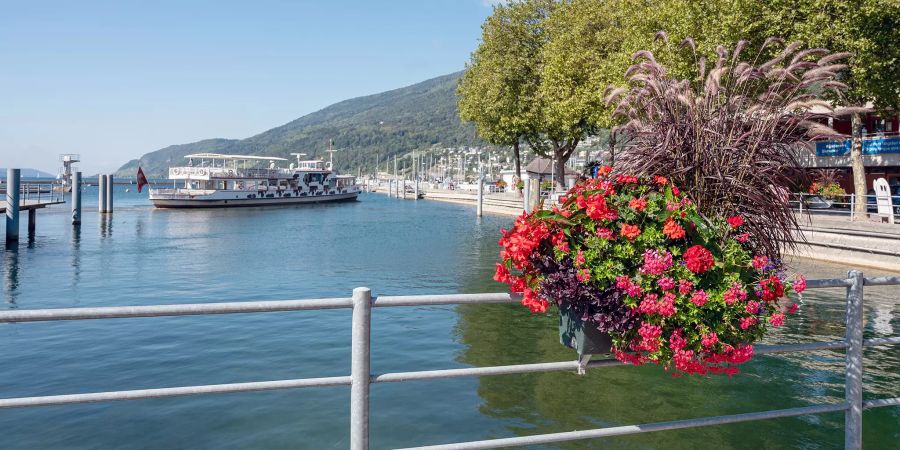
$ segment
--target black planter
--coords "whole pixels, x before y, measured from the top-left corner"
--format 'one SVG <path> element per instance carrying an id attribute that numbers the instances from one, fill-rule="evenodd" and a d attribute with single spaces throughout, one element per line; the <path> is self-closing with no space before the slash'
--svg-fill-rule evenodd
<path id="1" fill-rule="evenodd" d="M 580 315 L 564 305 L 559 308 L 559 332 L 561 344 L 576 350 L 580 357 L 587 355 L 592 355 L 607 354 L 611 352 L 612 342 L 608 333 L 602 332 L 589 322 L 583 321 Z"/>

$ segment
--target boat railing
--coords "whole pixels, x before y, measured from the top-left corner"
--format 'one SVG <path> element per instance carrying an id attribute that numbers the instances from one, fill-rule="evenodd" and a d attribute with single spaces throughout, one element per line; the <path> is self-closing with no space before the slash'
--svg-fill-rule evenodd
<path id="1" fill-rule="evenodd" d="M 581 367 L 579 361 L 562 361 L 525 364 L 383 373 L 371 373 L 371 341 L 372 308 L 475 304 L 502 304 L 520 302 L 520 296 L 505 293 L 393 296 L 373 297 L 369 288 L 353 289 L 352 297 L 321 299 L 107 307 L 97 307 L 0 311 L 0 323 L 9 323 L 175 316 L 345 309 L 352 309 L 351 346 L 351 369 L 349 375 L 247 382 L 9 398 L 0 399 L 0 408 L 17 408 L 196 395 L 332 386 L 350 386 L 350 449 L 358 450 L 368 449 L 370 430 L 370 388 L 373 383 L 392 383 L 419 380 L 502 375 L 603 368 L 625 365 L 616 359 L 594 360 Z M 864 286 L 900 286 L 900 277 L 884 277 L 866 278 L 861 271 L 851 270 L 846 278 L 808 280 L 808 289 L 846 288 L 845 338 L 839 340 L 778 345 L 755 345 L 755 355 L 845 349 L 845 395 L 842 401 L 810 404 L 806 406 L 708 417 L 475 441 L 449 443 L 415 448 L 422 449 L 484 449 L 504 447 L 538 445 L 625 435 L 837 412 L 843 412 L 845 417 L 844 431 L 845 449 L 860 449 L 862 445 L 863 409 L 900 406 L 900 397 L 863 400 L 863 347 L 900 344 L 900 336 L 863 339 Z"/>

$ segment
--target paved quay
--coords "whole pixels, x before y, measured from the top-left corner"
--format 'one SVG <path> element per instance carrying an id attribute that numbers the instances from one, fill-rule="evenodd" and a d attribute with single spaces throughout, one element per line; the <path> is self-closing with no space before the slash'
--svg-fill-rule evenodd
<path id="1" fill-rule="evenodd" d="M 800 229 L 796 236 L 799 245 L 797 249 L 787 253 L 811 259 L 834 262 L 859 267 L 870 267 L 900 272 L 900 225 L 883 223 L 874 218 L 861 219 L 850 221 L 847 216 L 812 215 L 804 214 L 797 217 Z"/>

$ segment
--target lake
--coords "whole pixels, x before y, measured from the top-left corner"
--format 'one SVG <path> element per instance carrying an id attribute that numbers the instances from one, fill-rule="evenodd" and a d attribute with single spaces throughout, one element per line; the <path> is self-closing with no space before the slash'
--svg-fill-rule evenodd
<path id="1" fill-rule="evenodd" d="M 477 220 L 472 207 L 436 202 L 389 199 L 381 194 L 363 194 L 358 202 L 293 207 L 201 210 L 156 210 L 131 186 L 117 186 L 115 213 L 109 221 L 96 214 L 97 188 L 85 188 L 83 225 L 73 230 L 68 205 L 37 212 L 37 238 L 4 250 L 1 269 L 3 307 L 21 309 L 336 297 L 349 297 L 354 287 L 367 286 L 377 295 L 504 291 L 492 278 L 500 227 L 510 226 L 511 217 L 487 215 Z M 757 356 L 736 377 L 670 377 L 657 367 L 616 367 L 593 370 L 584 376 L 564 372 L 380 384 L 372 385 L 371 446 L 377 449 L 475 440 L 787 408 L 843 400 L 843 351 Z M 0 325 L 0 398 L 345 375 L 350 369 L 350 310 L 298 312 Z M 349 440 L 349 388 L 329 387 L 7 410 L 0 410 L 0 448 L 192 448 L 347 448 Z M 559 345 L 553 315 L 533 315 L 519 305 L 471 305 L 438 307 L 380 308 L 373 312 L 372 369 L 374 373 L 572 360 L 575 354 Z M 838 413 L 560 444 L 555 448 L 692 449 L 701 448 L 843 448 L 843 413 Z M 843 289 L 810 290 L 799 313 L 768 336 L 765 343 L 790 343 L 840 339 L 844 333 Z M 865 398 L 897 397 L 900 386 L 900 351 L 895 346 L 865 349 Z M 900 329 L 897 287 L 866 287 L 866 337 L 890 336 Z M 864 412 L 864 441 L 867 449 L 890 448 L 900 440 L 900 408 L 888 407 Z M 796 260 L 793 265 L 809 278 L 844 277 L 847 267 Z"/>

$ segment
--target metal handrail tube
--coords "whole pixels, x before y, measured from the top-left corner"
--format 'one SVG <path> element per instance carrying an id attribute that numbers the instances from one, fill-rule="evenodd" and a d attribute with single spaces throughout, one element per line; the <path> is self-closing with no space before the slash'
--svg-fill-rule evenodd
<path id="1" fill-rule="evenodd" d="M 71 394 L 0 399 L 0 409 L 57 405 L 145 399 L 207 394 L 232 393 L 296 388 L 351 385 L 351 376 L 336 376 L 330 377 L 310 378 L 238 383 L 147 389 L 102 392 L 96 393 Z"/>
<path id="2" fill-rule="evenodd" d="M 870 346 L 893 345 L 900 344 L 900 336 L 892 336 L 894 337 L 879 338 L 867 339 L 862 342 L 864 347 Z"/>
<path id="3" fill-rule="evenodd" d="M 864 285 L 868 286 L 893 285 L 900 285 L 900 276 L 887 276 L 883 277 L 870 277 L 864 278 Z"/>
<path id="4" fill-rule="evenodd" d="M 462 368 L 437 370 L 404 372 L 378 374 L 371 377 L 371 383 L 401 382 L 405 381 L 450 378 L 502 375 L 571 370 L 578 370 L 578 361 L 563 361 L 559 362 L 524 364 L 500 366 Z M 618 363 L 620 361 L 612 360 Z"/>
<path id="5" fill-rule="evenodd" d="M 510 438 L 507 438 L 408 448 L 404 450 L 448 450 L 452 449 L 465 450 L 488 449 L 506 447 L 536 445 L 635 434 L 745 422 L 844 411 L 850 406 L 845 402 L 834 404 L 821 404 L 812 406 L 721 416 L 633 425 L 610 427 L 597 429 L 545 434 Z"/>
<path id="6" fill-rule="evenodd" d="M 848 279 L 818 279 L 816 280 L 807 280 L 807 289 L 831 288 L 836 287 L 848 287 L 852 285 L 852 280 Z M 900 281 L 897 282 L 900 284 Z"/>
<path id="7" fill-rule="evenodd" d="M 349 308 L 353 306 L 350 298 L 328 298 L 326 299 L 255 301 L 239 302 L 131 306 L 45 309 L 0 311 L 0 323 L 101 319 L 199 315 L 273 312 Z"/>
<path id="8" fill-rule="evenodd" d="M 352 308 L 352 298 L 325 298 L 320 299 L 248 301 L 186 304 L 74 308 L 64 308 L 0 311 L 0 323 L 125 318 L 219 314 L 248 313 Z M 515 303 L 521 300 L 521 295 L 506 293 L 483 293 L 476 294 L 421 295 L 405 296 L 380 296 L 373 299 L 373 307 L 423 306 L 466 304 L 494 304 Z M 846 279 L 807 280 L 808 289 L 843 287 L 851 286 L 851 281 Z M 900 277 L 877 277 L 865 279 L 866 285 L 900 285 Z"/>
<path id="9" fill-rule="evenodd" d="M 503 293 L 482 293 L 478 294 L 465 294 L 431 295 L 391 296 L 379 296 L 374 299 L 373 307 L 418 306 L 444 305 L 463 304 L 482 304 L 513 303 L 521 301 L 521 295 L 517 294 Z"/>
<path id="10" fill-rule="evenodd" d="M 206 385 L 90 393 L 13 398 L 0 399 L 0 409 L 9 408 L 123 400 L 132 400 L 152 398 L 206 394 L 330 386 L 351 385 L 351 376 L 337 376 L 331 377 L 236 383 L 217 385 Z M 383 383 L 452 378 L 490 376 L 574 370 L 578 369 L 578 361 L 560 361 L 556 362 L 417 371 L 377 374 L 370 377 L 370 383 Z M 754 352 L 758 355 L 789 352 L 798 352 L 841 349 L 848 347 L 844 340 L 809 343 L 765 346 L 761 345 L 754 347 Z M 615 359 L 591 360 L 585 367 L 589 368 L 598 368 L 628 365 Z M 900 336 L 872 339 L 864 341 L 864 346 L 889 345 L 900 344 Z"/>
<path id="11" fill-rule="evenodd" d="M 896 398 L 891 398 L 868 400 L 863 402 L 863 408 L 866 409 L 891 406 L 900 406 L 900 397 L 894 397 Z"/>

